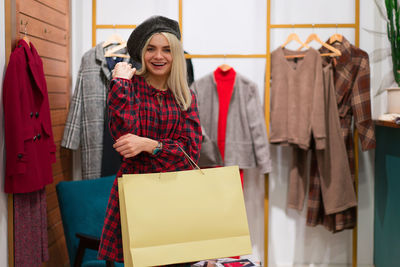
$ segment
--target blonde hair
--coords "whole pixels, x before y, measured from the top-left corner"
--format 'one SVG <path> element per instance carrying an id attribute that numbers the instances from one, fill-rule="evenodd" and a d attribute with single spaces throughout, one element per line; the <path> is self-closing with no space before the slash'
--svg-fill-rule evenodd
<path id="1" fill-rule="evenodd" d="M 144 55 L 146 51 L 152 37 L 156 34 L 161 34 L 166 37 L 169 43 L 173 60 L 171 70 L 169 76 L 167 80 L 167 86 L 172 92 L 174 96 L 176 101 L 180 107 L 183 111 L 187 110 L 190 106 L 192 97 L 190 91 L 187 81 L 187 71 L 183 48 L 181 43 L 175 35 L 170 33 L 164 32 L 159 32 L 161 33 L 156 33 L 149 37 L 144 46 L 141 54 L 142 60 L 142 67 L 138 70 L 136 74 L 145 77 L 148 75 L 144 60 Z"/>

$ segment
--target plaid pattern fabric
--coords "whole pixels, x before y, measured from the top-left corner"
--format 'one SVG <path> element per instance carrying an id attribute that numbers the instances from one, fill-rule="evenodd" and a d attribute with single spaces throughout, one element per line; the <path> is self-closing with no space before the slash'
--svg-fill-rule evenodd
<path id="1" fill-rule="evenodd" d="M 82 171 L 82 179 L 93 179 L 101 176 L 103 145 L 104 117 L 108 87 L 111 79 L 111 74 L 104 56 L 104 52 L 103 43 L 99 43 L 83 55 L 75 87 L 74 93 L 71 100 L 68 116 L 64 130 L 61 146 L 73 150 L 81 149 Z M 128 62 L 128 59 L 123 60 Z"/>
<path id="2" fill-rule="evenodd" d="M 355 166 L 353 135 L 351 127 L 354 118 L 354 124 L 358 131 L 362 150 L 374 149 L 376 145 L 373 122 L 371 116 L 370 89 L 370 79 L 369 58 L 367 53 L 351 44 L 344 37 L 341 43 L 337 42 L 332 45 L 341 51 L 342 55 L 334 60 L 334 75 L 335 87 L 341 126 L 344 140 L 346 146 L 351 173 L 354 182 Z M 324 215 L 318 176 L 319 176 L 318 168 L 316 164 L 316 160 L 313 160 L 310 177 L 307 224 L 313 226 L 318 224 L 322 224 L 329 230 L 333 232 L 341 231 L 345 229 L 354 228 L 356 221 L 356 209 L 352 208 L 338 213 L 327 216 Z M 328 57 L 323 57 L 323 65 L 329 64 L 332 59 Z M 319 52 L 323 53 L 328 52 L 326 48 L 322 47 Z"/>
<path id="3" fill-rule="evenodd" d="M 341 51 L 342 55 L 337 59 L 334 65 L 334 76 L 338 107 L 343 134 L 345 140 L 353 138 L 351 127 L 352 118 L 354 115 L 354 123 L 357 129 L 361 143 L 361 147 L 363 151 L 375 148 L 376 144 L 375 138 L 374 127 L 371 115 L 370 86 L 370 75 L 369 58 L 367 53 L 351 44 L 344 37 L 342 43 L 334 43 L 333 46 Z M 327 57 L 323 57 L 323 64 L 327 64 L 331 60 Z M 321 53 L 324 53 L 326 48 L 321 48 Z M 353 146 L 348 148 L 348 151 L 353 150 Z M 352 141 L 347 144 L 352 144 Z"/>
<path id="4" fill-rule="evenodd" d="M 170 90 L 160 91 L 147 84 L 143 77 L 135 76 L 131 80 L 121 79 L 112 79 L 108 99 L 111 136 L 116 139 L 125 134 L 130 133 L 160 141 L 163 145 L 162 150 L 154 156 L 143 152 L 135 157 L 123 160 L 117 176 L 121 178 L 122 174 L 163 172 L 187 170 L 192 168 L 179 146 L 196 162 L 198 161 L 202 134 L 199 120 L 196 97 L 193 93 L 191 106 L 186 111 L 182 111 L 176 102 L 173 94 Z M 117 179 L 115 179 L 109 198 L 98 257 L 100 259 L 110 259 L 121 262 L 123 261 L 122 243 L 118 195 Z"/>
<path id="5" fill-rule="evenodd" d="M 356 207 L 352 207 L 341 212 L 336 213 L 329 215 L 325 215 L 324 208 L 321 191 L 320 176 L 318 165 L 316 157 L 315 150 L 312 150 L 311 160 L 310 175 L 309 189 L 307 217 L 307 226 L 315 226 L 319 224 L 323 225 L 326 229 L 334 233 L 339 232 L 346 229 L 350 229 L 354 228 L 356 221 Z"/>

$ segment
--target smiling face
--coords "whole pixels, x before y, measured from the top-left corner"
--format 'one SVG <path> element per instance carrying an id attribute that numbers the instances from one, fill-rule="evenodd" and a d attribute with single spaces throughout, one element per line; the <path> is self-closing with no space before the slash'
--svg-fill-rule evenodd
<path id="1" fill-rule="evenodd" d="M 170 45 L 167 39 L 164 35 L 160 34 L 155 34 L 151 39 L 144 53 L 144 61 L 145 65 L 150 77 L 158 79 L 162 78 L 163 79 L 167 79 L 170 73 L 172 65 L 172 55 Z"/>

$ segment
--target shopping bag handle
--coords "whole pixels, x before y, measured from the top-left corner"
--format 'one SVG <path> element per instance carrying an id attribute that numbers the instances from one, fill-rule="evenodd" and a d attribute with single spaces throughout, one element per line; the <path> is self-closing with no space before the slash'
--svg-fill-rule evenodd
<path id="1" fill-rule="evenodd" d="M 200 172 L 204 175 L 204 173 L 201 169 L 194 161 L 183 149 L 179 144 L 176 144 L 179 148 L 184 154 L 187 159 L 188 159 L 189 163 L 193 169 L 197 169 L 201 171 Z"/>

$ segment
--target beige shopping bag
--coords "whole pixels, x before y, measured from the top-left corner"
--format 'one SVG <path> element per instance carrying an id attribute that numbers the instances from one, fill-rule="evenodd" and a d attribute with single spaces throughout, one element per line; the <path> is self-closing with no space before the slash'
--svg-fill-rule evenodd
<path id="1" fill-rule="evenodd" d="M 239 171 L 237 166 L 163 173 L 122 175 L 124 177 L 118 179 L 123 246 L 125 266 L 152 266 L 196 261 L 240 255 L 251 254 L 251 244 Z"/>

